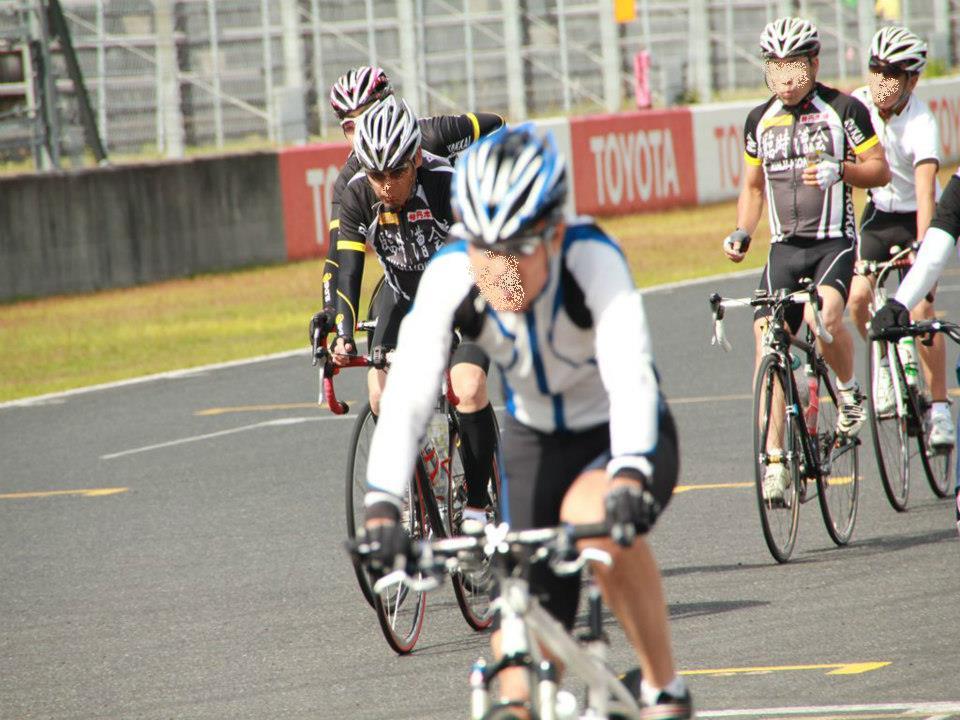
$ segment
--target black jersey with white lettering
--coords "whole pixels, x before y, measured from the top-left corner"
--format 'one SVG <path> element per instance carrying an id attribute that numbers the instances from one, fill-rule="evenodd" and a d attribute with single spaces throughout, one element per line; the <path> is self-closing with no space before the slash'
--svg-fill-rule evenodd
<path id="1" fill-rule="evenodd" d="M 460 115 L 449 115 L 424 118 L 419 120 L 421 135 L 421 146 L 425 152 L 452 160 L 478 139 L 503 126 L 504 122 L 501 116 L 491 113 L 468 113 Z M 341 199 L 348 184 L 363 169 L 352 150 L 334 183 L 330 216 L 328 254 L 324 274 L 323 289 L 325 306 L 333 306 L 337 284 L 336 277 L 339 264 L 337 247 Z"/>
<path id="2" fill-rule="evenodd" d="M 844 238 L 852 243 L 857 239 L 852 188 L 841 180 L 825 191 L 803 184 L 802 174 L 808 155 L 817 154 L 848 161 L 879 143 L 866 107 L 858 100 L 817 82 L 809 96 L 795 106 L 787 107 L 775 96 L 749 113 L 744 130 L 746 163 L 764 168 L 767 201 L 772 242 L 788 241 L 793 238 L 826 240 Z"/>
<path id="3" fill-rule="evenodd" d="M 348 184 L 343 194 L 340 212 L 340 225 L 337 245 L 340 261 L 338 285 L 335 303 L 338 334 L 351 337 L 355 328 L 366 245 L 374 249 L 384 270 L 385 280 L 397 297 L 409 301 L 413 299 L 423 271 L 428 261 L 444 244 L 453 221 L 450 196 L 451 192 L 452 167 L 447 160 L 424 152 L 410 199 L 400 210 L 386 210 L 377 197 L 363 173 L 357 174 Z"/>

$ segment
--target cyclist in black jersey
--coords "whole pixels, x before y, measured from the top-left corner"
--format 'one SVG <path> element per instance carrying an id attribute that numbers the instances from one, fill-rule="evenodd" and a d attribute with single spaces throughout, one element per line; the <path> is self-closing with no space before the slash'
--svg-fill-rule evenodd
<path id="1" fill-rule="evenodd" d="M 448 161 L 424 151 L 421 146 L 421 126 L 405 101 L 389 96 L 360 118 L 354 137 L 354 154 L 363 171 L 352 177 L 343 193 L 338 244 L 342 250 L 335 306 L 337 337 L 333 345 L 333 362 L 341 363 L 356 350 L 354 336 L 366 245 L 373 247 L 384 270 L 384 282 L 372 303 L 371 316 L 378 318 L 370 346 L 377 353 L 396 347 L 400 322 L 412 306 L 421 275 L 429 259 L 445 244 L 453 219 L 450 200 L 452 168 Z M 495 420 L 486 389 L 487 356 L 475 343 L 460 343 L 451 358 L 450 375 L 465 443 L 464 469 L 469 490 L 464 518 L 487 520 L 483 509 L 487 503 L 485 482 L 492 464 L 496 441 Z M 388 376 L 384 369 L 372 368 L 368 375 L 368 391 L 372 412 L 379 416 L 380 398 Z"/>
<path id="2" fill-rule="evenodd" d="M 851 436 L 858 433 L 865 419 L 861 394 L 854 375 L 852 336 L 841 321 L 851 282 L 855 255 L 856 229 L 851 187 L 878 187 L 890 181 L 890 171 L 867 110 L 860 101 L 816 82 L 820 44 L 817 28 L 809 21 L 786 16 L 768 24 L 761 35 L 761 53 L 766 62 L 767 83 L 775 95 L 749 113 L 745 126 L 745 158 L 744 179 L 738 202 L 737 229 L 724 240 L 723 251 L 732 262 L 742 262 L 760 218 L 766 194 L 771 232 L 771 248 L 760 286 L 762 290 L 801 289 L 810 279 L 817 283 L 822 301 L 822 316 L 833 343 L 820 343 L 821 352 L 836 374 L 840 393 L 838 430 Z M 764 490 L 770 500 L 781 496 L 787 479 L 782 465 L 770 464 Z M 767 310 L 757 312 L 755 327 L 757 365 L 764 354 L 761 342 Z M 788 318 L 792 330 L 798 330 L 802 311 Z"/>
<path id="3" fill-rule="evenodd" d="M 355 128 L 359 117 L 385 97 L 394 94 L 387 75 L 380 67 L 362 66 L 351 70 L 339 78 L 330 91 L 331 104 L 340 122 L 345 137 L 352 146 Z M 458 115 L 446 115 L 420 119 L 421 147 L 432 154 L 450 159 L 481 137 L 503 126 L 503 119 L 494 113 L 470 113 Z M 338 237 L 339 233 L 339 214 L 342 196 L 350 180 L 363 170 L 352 151 L 339 173 L 333 187 L 328 234 L 328 250 L 323 269 L 323 294 L 325 307 L 334 307 L 339 263 Z"/>

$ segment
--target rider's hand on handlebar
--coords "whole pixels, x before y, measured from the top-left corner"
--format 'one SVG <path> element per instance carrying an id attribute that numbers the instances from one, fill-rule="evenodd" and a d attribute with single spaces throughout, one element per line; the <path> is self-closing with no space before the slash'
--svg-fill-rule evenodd
<path id="1" fill-rule="evenodd" d="M 737 228 L 724 239 L 723 244 L 723 251 L 730 260 L 738 263 L 743 260 L 749 247 L 751 240 L 750 235 L 741 229 Z"/>
<path id="2" fill-rule="evenodd" d="M 624 468 L 615 475 L 605 499 L 606 520 L 610 530 L 610 535 L 613 540 L 624 547 L 631 545 L 638 534 L 644 534 L 652 528 L 661 510 L 660 504 L 648 489 L 648 482 L 645 476 L 637 470 Z"/>
<path id="3" fill-rule="evenodd" d="M 333 308 L 327 307 L 321 311 L 314 314 L 310 322 L 309 329 L 309 338 L 312 343 L 318 333 L 322 336 L 327 334 L 333 330 L 334 326 L 333 317 L 334 319 L 334 312 Z"/>
<path id="4" fill-rule="evenodd" d="M 844 165 L 842 160 L 826 156 L 818 161 L 805 167 L 803 171 L 803 181 L 806 186 L 818 187 L 821 191 L 825 191 L 843 178 Z"/>
<path id="5" fill-rule="evenodd" d="M 874 315 L 870 322 L 870 335 L 871 339 L 876 339 L 882 336 L 883 332 L 893 328 L 906 326 L 910 324 L 910 319 L 909 310 L 902 304 L 893 298 L 889 298 L 886 302 Z"/>
<path id="6" fill-rule="evenodd" d="M 338 336 L 335 340 L 332 349 L 332 359 L 335 365 L 341 366 L 347 364 L 351 358 L 357 356 L 356 345 L 352 337 Z"/>

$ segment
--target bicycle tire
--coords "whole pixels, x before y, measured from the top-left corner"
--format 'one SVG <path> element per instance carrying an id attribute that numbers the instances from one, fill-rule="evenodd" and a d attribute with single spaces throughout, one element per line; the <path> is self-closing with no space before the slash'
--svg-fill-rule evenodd
<path id="1" fill-rule="evenodd" d="M 922 371 L 917 374 L 916 385 L 911 387 L 911 392 L 914 396 L 914 405 L 917 409 L 920 419 L 918 439 L 921 443 L 921 460 L 925 475 L 931 490 L 937 498 L 946 498 L 952 494 L 953 447 L 949 446 L 940 448 L 932 446 L 929 441 L 929 429 L 923 421 L 932 407 L 924 373 Z"/>
<path id="2" fill-rule="evenodd" d="M 849 542 L 857 519 L 860 481 L 859 460 L 859 439 L 838 439 L 836 430 L 838 417 L 837 395 L 824 366 L 820 366 L 817 370 L 820 391 L 817 421 L 816 451 L 818 464 L 817 483 L 819 505 L 827 532 L 836 545 L 843 546 Z"/>
<path id="3" fill-rule="evenodd" d="M 799 434 L 800 430 L 796 415 L 787 414 L 785 410 L 782 420 L 783 439 L 781 457 L 787 468 L 789 483 L 785 490 L 782 502 L 772 502 L 765 499 L 763 490 L 764 478 L 767 464 L 767 440 L 772 424 L 771 408 L 775 387 L 779 386 L 781 394 L 786 397 L 786 376 L 778 355 L 771 353 L 762 359 L 755 381 L 754 404 L 754 455 L 755 485 L 763 535 L 771 555 L 780 563 L 788 562 L 796 543 L 799 518 L 800 494 L 800 473 L 799 466 L 803 456 L 802 442 Z"/>
<path id="4" fill-rule="evenodd" d="M 419 592 L 399 583 L 382 592 L 374 594 L 374 605 L 382 633 L 389 646 L 398 654 L 409 654 L 414 648 L 419 638 L 424 620 L 426 603 L 426 592 Z M 408 483 L 401 520 L 413 541 L 430 538 L 434 533 L 435 527 L 431 522 L 428 506 L 432 495 L 427 488 L 426 478 L 422 464 L 418 458 L 413 478 Z"/>
<path id="5" fill-rule="evenodd" d="M 352 431 L 349 447 L 346 474 L 346 521 L 348 538 L 353 541 L 356 537 L 356 530 L 364 523 L 364 509 L 363 500 L 366 489 L 366 474 L 367 460 L 375 422 L 369 403 L 365 403 L 360 409 Z M 362 562 L 354 557 L 352 561 L 354 572 L 363 595 L 368 604 L 373 608 L 375 602 L 371 579 Z"/>
<path id="6" fill-rule="evenodd" d="M 473 630 L 480 631 L 489 628 L 493 621 L 493 609 L 491 600 L 492 582 L 487 561 L 483 561 L 474 571 L 455 571 L 451 578 L 458 606 L 466 622 Z M 446 466 L 448 509 L 452 535 L 459 535 L 463 509 L 468 501 L 463 456 L 465 449 L 455 414 L 449 412 L 448 455 L 445 460 Z M 499 514 L 499 453 L 495 453 L 494 461 L 487 487 L 490 503 L 488 507 L 488 521 L 496 522 Z M 495 435 L 499 438 L 498 427 Z"/>
<path id="7" fill-rule="evenodd" d="M 867 376 L 869 380 L 869 403 L 868 414 L 876 459 L 882 487 L 890 505 L 898 512 L 905 512 L 909 496 L 911 468 L 910 440 L 908 426 L 909 420 L 896 405 L 892 410 L 882 414 L 877 412 L 877 406 L 880 360 L 886 355 L 892 379 L 897 372 L 894 392 L 905 383 L 904 377 L 895 344 L 882 341 L 872 341 L 867 356 Z"/>

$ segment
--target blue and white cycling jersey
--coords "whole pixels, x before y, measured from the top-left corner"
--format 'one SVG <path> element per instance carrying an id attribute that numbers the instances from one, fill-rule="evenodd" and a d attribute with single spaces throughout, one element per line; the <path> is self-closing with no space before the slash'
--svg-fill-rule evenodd
<path id="1" fill-rule="evenodd" d="M 591 221 L 580 220 L 566 226 L 561 252 L 550 257 L 549 281 L 527 312 L 497 312 L 478 299 L 471 340 L 480 345 L 498 366 L 503 380 L 507 410 L 518 422 L 544 433 L 584 430 L 609 421 L 612 458 L 606 469 L 612 473 L 624 466 L 635 467 L 650 478 L 658 430 L 657 421 L 660 398 L 643 303 L 620 247 Z M 422 277 L 412 310 L 403 321 L 369 458 L 368 479 L 371 491 L 366 504 L 403 495 L 409 468 L 413 468 L 418 441 L 430 417 L 448 357 L 454 315 L 475 286 L 465 241 L 446 246 L 432 258 Z M 574 283 L 562 280 L 566 268 Z"/>

